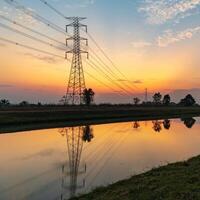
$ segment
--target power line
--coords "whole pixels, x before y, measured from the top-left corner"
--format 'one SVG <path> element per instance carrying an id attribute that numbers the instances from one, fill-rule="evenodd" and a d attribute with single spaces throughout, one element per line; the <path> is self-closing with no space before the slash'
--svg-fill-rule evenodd
<path id="1" fill-rule="evenodd" d="M 52 46 L 53 47 L 55 46 L 51 44 L 39 39 L 27 34 L 12 28 L 5 25 L 1 23 L 0 22 L 0 26 L 2 26 L 2 27 L 15 32 L 29 38 L 45 44 L 48 45 Z M 99 70 L 105 75 L 106 75 L 107 80 L 108 79 L 108 75 L 107 75 L 102 71 L 103 70 L 98 67 Z M 122 90 L 122 87 L 117 84 L 117 86 L 121 88 Z M 21 46 L 23 45 L 18 44 L 20 43 L 14 43 L 19 45 Z M 45 52 L 43 51 L 39 50 L 41 51 L 39 52 Z M 94 67 L 94 65 L 96 64 L 92 63 Z M 110 80 L 111 80 L 110 76 L 109 79 Z M 28 47 L 31 48 L 33 47 Z"/>
<path id="2" fill-rule="evenodd" d="M 50 37 L 47 35 L 43 33 L 37 31 L 21 24 L 14 20 L 12 20 L 7 17 L 0 15 L 0 19 L 1 18 L 9 22 L 22 28 L 36 34 L 46 38 L 52 41 L 57 42 L 57 43 L 62 45 L 65 46 L 65 44 L 51 37 Z"/>
<path id="3" fill-rule="evenodd" d="M 124 141 L 126 139 L 127 135 L 125 135 L 118 143 L 114 145 L 114 148 L 112 144 L 111 148 L 105 153 L 109 155 L 108 156 L 103 163 L 103 164 L 99 169 L 95 175 L 92 180 L 88 185 L 90 187 L 93 183 L 95 180 L 99 175 L 106 165 L 111 159 L 113 156 L 115 152 L 120 146 Z M 110 155 L 108 154 L 109 152 L 110 154 Z"/>
<path id="4" fill-rule="evenodd" d="M 43 40 L 37 38 L 26 33 L 20 31 L 16 29 L 10 27 L 4 24 L 0 23 L 0 27 L 1 27 L 14 32 L 28 38 L 44 44 L 49 46 L 52 47 L 56 48 L 58 50 L 67 50 L 65 49 L 61 49 L 63 48 L 54 45 Z"/>
<path id="5" fill-rule="evenodd" d="M 66 16 L 62 13 L 56 9 L 46 1 L 44 0 L 39 0 L 43 3 L 55 12 L 62 17 L 66 19 Z"/>
<path id="6" fill-rule="evenodd" d="M 1 25 L 2 27 L 18 33 L 21 34 L 22 34 L 22 35 L 35 40 L 46 44 L 52 46 L 53 46 L 52 44 L 42 41 L 41 40 L 34 37 L 26 34 L 22 32 L 12 28 L 0 23 L 0 27 Z M 0 17 L 8 21 L 13 23 L 14 24 L 21 26 L 23 27 L 21 28 L 25 28 L 29 30 L 30 29 L 20 24 L 15 21 L 10 20 L 10 19 L 0 15 Z M 36 31 L 34 31 L 35 32 L 33 33 L 42 34 Z M 42 35 L 44 34 L 41 35 L 46 37 L 46 35 Z M 60 43 L 63 45 L 64 45 L 64 43 Z M 31 28 L 30 31 L 33 31 Z"/>
<path id="7" fill-rule="evenodd" d="M 118 68 L 113 62 L 107 55 L 105 52 L 95 40 L 90 33 L 87 32 L 87 34 L 94 43 L 102 53 L 103 54 L 105 58 L 107 58 L 115 69 L 125 78 L 127 77 L 118 69 Z"/>
<path id="8" fill-rule="evenodd" d="M 107 58 L 112 65 L 118 72 L 119 73 L 127 80 L 127 78 L 118 68 L 108 56 L 105 52 L 95 40 L 90 33 L 87 32 L 87 34 L 98 48 L 101 51 L 105 58 Z M 48 1 L 43 0 L 39 0 L 43 3 L 59 15 L 65 19 L 68 19 L 64 14 L 47 2 Z M 105 62 L 104 65 L 108 67 L 109 70 L 113 73 L 113 72 L 109 66 L 105 65 Z M 130 89 L 130 86 L 126 86 L 129 87 Z M 137 88 L 136 85 L 135 87 Z M 102 62 L 102 59 L 101 60 Z"/>
<path id="9" fill-rule="evenodd" d="M 84 70 L 87 75 L 101 84 L 110 89 L 114 91 L 113 92 L 120 96 L 124 96 L 124 95 L 116 91 L 115 90 L 115 89 L 106 84 L 95 77 L 86 71 Z"/>
<path id="10" fill-rule="evenodd" d="M 97 61 L 110 75 L 117 79 L 116 80 L 116 81 L 120 81 L 120 77 L 114 72 L 113 71 L 108 65 L 103 62 L 101 58 L 97 55 L 93 49 L 89 48 L 97 58 L 97 59 L 92 56 L 95 61 L 96 59 L 96 63 Z M 126 80 L 123 82 L 125 82 L 124 85 L 130 89 L 133 90 L 133 88 L 131 88 L 127 83 L 126 85 Z M 108 70 L 109 69 L 111 70 Z"/>
<path id="11" fill-rule="evenodd" d="M 111 78 L 110 77 L 110 76 L 103 71 L 100 67 L 90 60 L 88 63 L 86 60 L 86 63 L 94 69 L 94 70 L 99 72 L 103 74 L 105 78 L 111 82 L 111 83 L 116 85 L 117 87 L 122 89 L 127 95 L 128 93 L 128 96 L 132 96 L 132 93 L 131 93 L 127 90 L 122 87 L 121 85 L 116 82 Z"/>
<path id="12" fill-rule="evenodd" d="M 21 10 L 26 14 L 33 17 L 35 19 L 42 22 L 43 23 L 60 32 L 66 34 L 65 31 L 65 30 L 54 24 L 48 20 L 47 20 L 43 17 L 34 12 L 29 10 L 25 7 L 20 4 L 14 0 L 3 0 L 5 1 L 16 8 L 17 9 Z M 120 84 L 117 83 L 115 84 L 127 93 L 133 95 L 130 92 L 123 88 Z M 109 77 L 109 79 L 108 76 L 103 70 L 98 67 L 103 74 L 104 72 L 104 76 L 105 74 L 107 78 L 112 82 L 114 81 Z M 68 19 L 66 16 L 65 19 Z M 47 5 L 46 2 L 45 4 Z M 44 1 L 43 2 L 44 4 Z M 94 66 L 94 63 L 93 64 Z M 104 64 L 105 66 L 105 63 Z"/>
<path id="13" fill-rule="evenodd" d="M 32 50 L 42 53 L 46 54 L 59 58 L 63 59 L 65 58 L 59 55 L 54 54 L 40 49 L 37 49 L 37 48 L 26 45 L 13 41 L 3 38 L 0 37 L 0 40 L 5 42 L 8 43 L 19 46 Z"/>
<path id="14" fill-rule="evenodd" d="M 45 18 L 39 15 L 35 12 L 30 10 L 21 4 L 17 2 L 14 0 L 4 0 L 5 2 L 14 7 L 18 10 L 20 10 L 26 14 L 39 21 L 51 28 L 58 32 L 59 32 L 66 35 L 65 29 L 62 28 L 55 24 L 51 22 Z"/>

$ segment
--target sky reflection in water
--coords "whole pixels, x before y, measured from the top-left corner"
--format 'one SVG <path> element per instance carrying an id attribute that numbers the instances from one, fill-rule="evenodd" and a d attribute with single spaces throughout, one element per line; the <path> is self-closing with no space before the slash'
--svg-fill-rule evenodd
<path id="1" fill-rule="evenodd" d="M 0 135 L 0 156 L 1 160 L 0 169 L 0 199 L 20 200 L 23 199 L 37 200 L 48 199 L 67 199 L 73 195 L 86 192 L 100 185 L 106 185 L 131 176 L 170 162 L 174 162 L 186 159 L 200 154 L 200 135 L 199 131 L 200 125 L 198 118 L 187 118 L 187 119 L 147 121 L 148 122 L 131 122 L 69 128 L 51 129 L 31 131 Z"/>

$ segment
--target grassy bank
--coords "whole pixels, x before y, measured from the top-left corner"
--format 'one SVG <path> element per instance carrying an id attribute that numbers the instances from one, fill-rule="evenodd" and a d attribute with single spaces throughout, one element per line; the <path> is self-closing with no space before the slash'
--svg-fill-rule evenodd
<path id="1" fill-rule="evenodd" d="M 200 107 L 137 107 L 128 105 L 130 106 L 107 106 L 109 107 L 95 106 L 90 108 L 86 107 L 53 107 L 19 108 L 21 107 L 5 109 L 0 110 L 0 132 L 18 131 L 25 130 L 29 130 L 41 128 L 50 128 L 62 126 L 72 126 L 79 125 L 87 123 L 89 124 L 96 123 L 106 123 L 118 121 L 135 120 L 142 120 L 168 118 L 181 118 L 187 116 L 200 116 Z"/>
<path id="2" fill-rule="evenodd" d="M 170 164 L 166 166 L 155 169 L 143 174 L 135 176 L 127 180 L 121 181 L 107 187 L 99 188 L 88 194 L 72 199 L 75 200 L 136 200 L 200 200 L 200 155 L 187 161 L 173 164 Z"/>

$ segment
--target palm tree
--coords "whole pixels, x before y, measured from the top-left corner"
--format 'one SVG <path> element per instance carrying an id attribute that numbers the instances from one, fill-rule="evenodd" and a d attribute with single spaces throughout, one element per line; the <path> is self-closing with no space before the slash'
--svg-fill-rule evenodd
<path id="1" fill-rule="evenodd" d="M 94 91 L 90 88 L 89 89 L 85 89 L 83 92 L 83 101 L 86 105 L 90 106 L 88 105 L 92 105 L 91 104 L 94 100 L 94 95 L 95 95 Z"/>

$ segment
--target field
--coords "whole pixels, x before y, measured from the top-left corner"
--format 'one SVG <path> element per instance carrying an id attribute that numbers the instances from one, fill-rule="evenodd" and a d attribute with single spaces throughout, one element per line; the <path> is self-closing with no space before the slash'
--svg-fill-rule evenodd
<path id="1" fill-rule="evenodd" d="M 84 106 L 82 107 L 78 106 L 70 107 L 55 106 L 49 107 L 19 107 L 1 108 L 0 113 L 0 133 L 7 132 L 29 130 L 43 128 L 49 128 L 80 125 L 91 124 L 107 123 L 123 121 L 149 120 L 167 118 L 187 118 L 196 116 L 200 116 L 200 107 L 137 107 L 129 105 L 119 106 L 96 106 L 88 107 Z"/>
<path id="2" fill-rule="evenodd" d="M 200 116 L 200 107 L 138 107 L 127 105 L 129 106 L 102 106 L 82 107 L 76 106 L 72 107 L 64 107 L 60 106 L 46 107 L 47 106 L 39 107 L 19 107 L 1 108 L 0 113 L 0 132 L 9 132 L 25 130 L 29 130 L 43 128 L 51 128 L 68 126 L 72 126 L 90 124 L 96 124 L 116 122 L 124 121 L 145 120 L 168 118 L 185 118 L 197 116 Z"/>
<path id="3" fill-rule="evenodd" d="M 199 171 L 200 164 L 200 155 L 187 161 L 172 164 L 152 170 L 146 173 L 139 175 L 134 176 L 127 180 L 120 181 L 112 185 L 105 187 L 99 188 L 88 194 L 80 196 L 79 198 L 75 198 L 72 200 L 134 200 L 132 199 L 139 200 L 200 200 L 200 169 Z"/>

